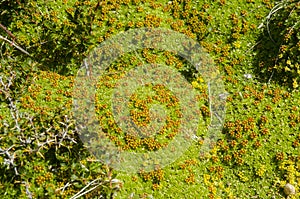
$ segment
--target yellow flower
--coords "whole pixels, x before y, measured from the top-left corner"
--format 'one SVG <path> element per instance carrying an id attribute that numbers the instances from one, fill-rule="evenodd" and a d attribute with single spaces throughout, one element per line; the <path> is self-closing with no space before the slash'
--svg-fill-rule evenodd
<path id="1" fill-rule="evenodd" d="M 299 86 L 296 79 L 294 77 L 293 82 L 293 88 L 297 88 Z"/>
<path id="2" fill-rule="evenodd" d="M 234 47 L 239 48 L 241 47 L 241 42 L 239 41 L 237 41 L 233 43 Z"/>
<path id="3" fill-rule="evenodd" d="M 259 169 L 256 171 L 256 175 L 260 176 L 261 178 L 263 176 L 266 171 L 266 169 L 264 165 L 261 165 Z"/>
<path id="4" fill-rule="evenodd" d="M 209 184 L 210 176 L 211 175 L 205 174 L 204 175 L 204 182 L 207 186 Z"/>
<path id="5" fill-rule="evenodd" d="M 205 82 L 203 81 L 205 80 L 201 77 L 197 78 L 197 80 L 201 83 Z"/>
<path id="6" fill-rule="evenodd" d="M 194 88 L 198 88 L 199 86 L 198 82 L 197 81 L 193 81 L 192 84 L 192 85 Z"/>
<path id="7" fill-rule="evenodd" d="M 286 66 L 284 70 L 286 71 L 290 71 L 290 68 Z"/>

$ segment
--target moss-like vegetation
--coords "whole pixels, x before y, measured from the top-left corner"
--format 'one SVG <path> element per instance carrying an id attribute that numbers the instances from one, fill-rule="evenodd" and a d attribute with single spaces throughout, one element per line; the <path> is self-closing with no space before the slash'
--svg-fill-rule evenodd
<path id="1" fill-rule="evenodd" d="M 290 0 L 277 2 L 269 0 L 211 0 L 207 1 L 177 0 L 168 1 L 160 0 L 111 0 L 99 1 L 67 0 L 45 1 L 19 0 L 15 1 L 1 0 L 0 5 L 0 142 L 0 194 L 2 198 L 198 198 L 299 198 L 300 186 L 300 119 L 299 106 L 300 102 L 299 85 L 299 14 L 300 6 L 299 2 Z M 211 144 L 212 150 L 202 153 L 202 148 L 211 119 L 211 111 L 208 82 L 187 60 L 172 52 L 149 48 L 142 49 L 124 54 L 111 64 L 99 78 L 96 90 L 96 111 L 102 130 L 111 141 L 122 150 L 131 152 L 158 151 L 176 138 L 182 115 L 180 101 L 166 85 L 149 84 L 136 90 L 129 100 L 130 116 L 137 127 L 145 127 L 151 123 L 152 110 L 150 105 L 156 104 L 164 108 L 167 116 L 165 126 L 154 136 L 137 137 L 133 134 L 123 131 L 115 120 L 111 97 L 118 83 L 130 69 L 147 64 L 164 64 L 177 71 L 196 90 L 199 107 L 199 130 L 195 134 L 191 145 L 178 159 L 164 167 L 158 164 L 151 172 L 141 170 L 137 173 L 130 174 L 110 168 L 90 152 L 81 140 L 72 111 L 74 82 L 78 71 L 85 59 L 94 48 L 121 32 L 141 27 L 154 28 L 164 28 L 179 32 L 198 42 L 213 60 L 221 75 L 228 95 L 226 99 L 226 115 L 220 139 Z M 283 191 L 287 182 L 295 188 L 295 194 L 288 195 Z"/>

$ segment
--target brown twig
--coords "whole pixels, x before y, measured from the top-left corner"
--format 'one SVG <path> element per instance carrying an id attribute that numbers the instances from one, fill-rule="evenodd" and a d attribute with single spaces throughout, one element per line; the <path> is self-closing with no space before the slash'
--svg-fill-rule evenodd
<path id="1" fill-rule="evenodd" d="M 4 25 L 0 23 L 0 28 L 4 30 L 13 40 L 14 42 L 16 39 L 16 37 L 11 33 L 12 32 L 8 30 Z"/>
<path id="2" fill-rule="evenodd" d="M 95 14 L 96 15 L 94 12 L 94 14 L 91 19 L 89 31 L 91 35 L 92 32 L 92 25 L 95 18 Z M 99 0 L 96 6 L 95 6 L 94 11 L 95 13 L 96 12 L 100 5 L 100 1 Z"/>
<path id="3" fill-rule="evenodd" d="M 30 56 L 30 54 L 25 50 L 18 45 L 15 41 L 16 41 L 16 37 L 12 34 L 12 32 L 7 29 L 4 25 L 0 23 L 0 28 L 4 30 L 12 39 L 12 41 L 11 41 L 8 39 L 0 35 L 0 40 L 3 40 L 7 42 L 18 49 L 19 50 L 24 53 Z"/>

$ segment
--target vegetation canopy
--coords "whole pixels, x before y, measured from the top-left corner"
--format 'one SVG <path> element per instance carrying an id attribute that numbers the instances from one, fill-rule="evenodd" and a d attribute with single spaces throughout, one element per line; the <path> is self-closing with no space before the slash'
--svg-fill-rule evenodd
<path id="1" fill-rule="evenodd" d="M 211 199 L 236 198 L 283 198 L 296 199 L 300 197 L 300 114 L 299 110 L 300 58 L 300 2 L 292 0 L 275 1 L 271 0 L 210 0 L 206 1 L 184 0 L 88 0 L 57 0 L 53 1 L 35 0 L 0 0 L 0 187 L 0 194 L 3 199 L 66 198 L 207 198 Z M 144 134 L 138 138 L 132 129 L 125 131 L 115 117 L 115 113 L 122 113 L 122 106 L 113 106 L 114 97 L 121 80 L 134 69 L 147 65 L 165 65 L 180 75 L 191 90 L 195 91 L 195 112 L 198 128 L 191 138 L 191 145 L 184 149 L 184 153 L 170 164 L 162 166 L 158 160 L 151 171 L 141 170 L 134 174 L 129 174 L 113 168 L 89 149 L 83 141 L 73 111 L 76 76 L 93 50 L 114 36 L 138 28 L 163 28 L 178 32 L 197 42 L 211 59 L 218 70 L 210 76 L 220 76 L 227 92 L 216 96 L 226 101 L 226 114 L 220 138 L 209 144 L 211 150 L 203 152 L 201 148 L 206 144 L 205 140 L 209 134 L 209 127 L 213 122 L 214 108 L 211 96 L 212 86 L 203 73 L 184 57 L 174 51 L 147 47 L 122 54 L 108 66 L 98 78 L 95 87 L 95 116 L 105 138 L 120 150 L 135 153 L 156 152 L 166 147 L 179 135 L 185 108 L 181 100 L 167 84 L 148 83 L 127 92 L 130 96 L 126 105 L 134 128 L 149 129 L 154 118 L 165 122 L 154 135 Z M 137 44 L 142 39 L 136 38 Z"/>

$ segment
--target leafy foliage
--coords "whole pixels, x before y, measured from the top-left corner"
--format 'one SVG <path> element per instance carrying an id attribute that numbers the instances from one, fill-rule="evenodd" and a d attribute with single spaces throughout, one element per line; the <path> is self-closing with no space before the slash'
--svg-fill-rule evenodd
<path id="1" fill-rule="evenodd" d="M 0 33 L 1 38 L 0 87 L 0 195 L 4 198 L 156 198 L 281 198 L 285 196 L 283 189 L 287 182 L 296 188 L 296 194 L 287 198 L 299 198 L 299 128 L 300 115 L 299 110 L 299 40 L 299 2 L 291 1 L 246 0 L 220 1 L 212 0 L 207 2 L 186 0 L 162 1 L 143 0 L 101 1 L 92 0 L 88 1 L 68 0 L 45 1 L 19 0 L 14 1 L 2 0 L 0 4 Z M 192 145 L 183 156 L 164 168 L 157 167 L 151 172 L 140 171 L 135 176 L 115 171 L 103 164 L 90 153 L 80 140 L 71 110 L 74 78 L 83 60 L 93 48 L 112 36 L 120 32 L 139 27 L 163 27 L 177 31 L 197 40 L 213 58 L 221 73 L 228 93 L 226 119 L 221 140 L 213 144 L 213 149 L 207 153 L 199 153 L 207 132 L 203 127 L 196 134 Z M 198 93 L 199 106 L 204 126 L 210 123 L 210 112 L 207 81 L 198 74 L 196 69 L 179 56 L 169 52 L 161 52 L 154 49 L 144 49 L 139 51 L 126 54 L 110 66 L 99 81 L 97 93 L 97 113 L 108 136 L 116 144 L 129 151 L 156 150 L 163 147 L 159 141 L 167 143 L 176 132 L 178 117 L 180 117 L 177 100 L 165 86 L 153 85 L 139 90 L 131 97 L 129 107 L 137 125 L 147 125 L 149 121 L 149 108 L 147 103 L 153 102 L 170 106 L 169 128 L 165 129 L 167 134 L 160 135 L 161 139 L 144 141 L 132 139 L 123 132 L 120 133 L 108 106 L 111 102 L 109 98 L 117 80 L 130 68 L 148 63 L 162 63 L 172 67 L 182 74 Z M 19 49 L 27 51 L 28 55 Z"/>
<path id="2" fill-rule="evenodd" d="M 298 88 L 299 78 L 300 72 L 298 60 L 299 60 L 300 38 L 298 30 L 300 25 L 299 24 L 299 11 L 300 5 L 298 1 L 289 0 L 287 1 L 280 1 L 273 7 L 268 15 L 265 20 L 264 24 L 264 28 L 265 34 L 262 38 L 262 49 L 260 58 L 264 56 L 259 62 L 260 67 L 263 73 L 272 72 L 270 79 L 273 78 L 277 81 L 284 85 L 295 89 Z"/>

